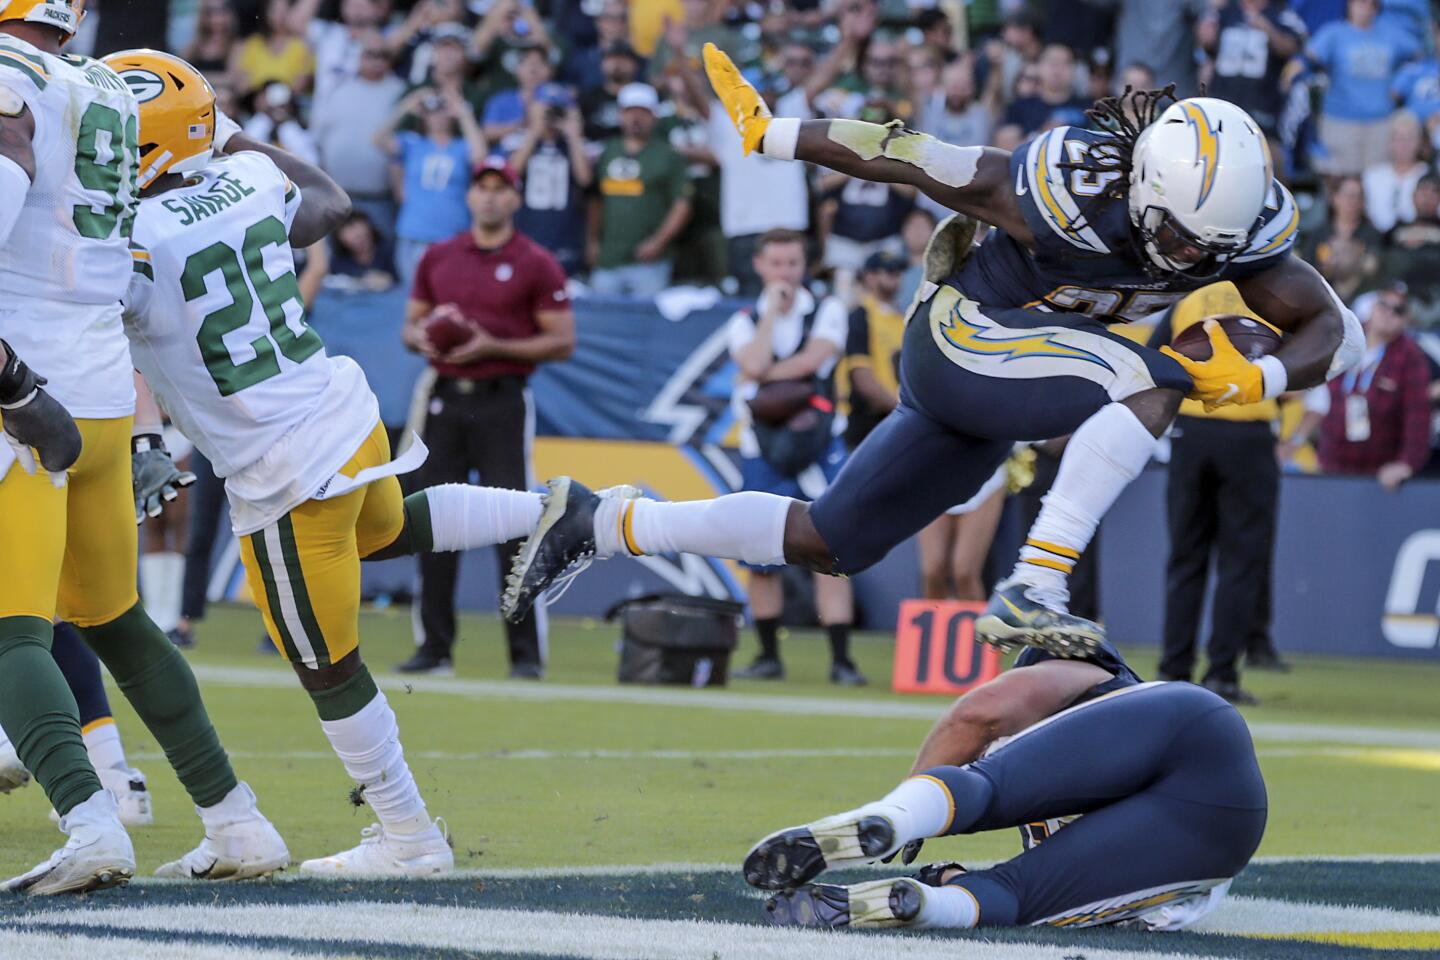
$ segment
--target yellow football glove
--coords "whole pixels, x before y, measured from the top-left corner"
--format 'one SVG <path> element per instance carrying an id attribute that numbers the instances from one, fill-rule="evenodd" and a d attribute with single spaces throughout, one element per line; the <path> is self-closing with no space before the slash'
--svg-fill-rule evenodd
<path id="1" fill-rule="evenodd" d="M 1256 403 L 1264 398 L 1264 377 L 1260 367 L 1243 356 L 1230 341 L 1222 326 L 1214 320 L 1206 320 L 1203 325 L 1212 347 L 1212 356 L 1207 360 L 1199 361 L 1188 358 L 1167 346 L 1160 347 L 1160 351 L 1178 362 L 1192 378 L 1194 385 L 1188 397 L 1203 402 L 1207 413 L 1223 405 Z"/>
<path id="2" fill-rule="evenodd" d="M 715 93 L 741 136 L 744 154 L 748 155 L 760 146 L 772 115 L 759 93 L 742 75 L 728 56 L 711 42 L 703 46 L 703 58 L 708 78 Z"/>

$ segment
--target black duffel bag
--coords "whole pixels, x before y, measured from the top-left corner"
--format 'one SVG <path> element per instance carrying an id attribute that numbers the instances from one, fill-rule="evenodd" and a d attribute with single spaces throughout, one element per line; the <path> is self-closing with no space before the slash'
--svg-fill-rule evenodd
<path id="1" fill-rule="evenodd" d="M 620 619 L 622 631 L 618 678 L 621 683 L 679 684 L 700 687 L 725 685 L 728 677 L 729 660 L 738 643 L 739 630 L 743 622 L 744 606 L 733 601 L 679 594 L 656 594 L 621 601 L 607 612 L 606 620 Z"/>

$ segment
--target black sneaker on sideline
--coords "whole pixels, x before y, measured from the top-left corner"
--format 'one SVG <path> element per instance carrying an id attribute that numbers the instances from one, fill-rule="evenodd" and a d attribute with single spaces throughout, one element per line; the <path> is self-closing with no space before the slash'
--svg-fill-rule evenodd
<path id="1" fill-rule="evenodd" d="M 1292 665 L 1272 649 L 1257 653 L 1251 653 L 1246 656 L 1245 664 L 1247 669 L 1261 670 L 1282 673 L 1291 673 Z"/>
<path id="2" fill-rule="evenodd" d="M 509 679 L 518 680 L 538 681 L 544 679 L 544 668 L 541 663 L 530 661 L 523 661 L 512 664 L 509 673 Z"/>
<path id="3" fill-rule="evenodd" d="M 836 661 L 831 664 L 829 679 L 831 684 L 844 687 L 860 687 L 868 685 L 868 678 L 863 675 L 853 663 L 846 661 Z"/>
<path id="4" fill-rule="evenodd" d="M 187 628 L 183 629 L 176 627 L 167 632 L 167 637 L 174 646 L 179 649 L 192 649 L 195 645 L 195 641 L 193 631 Z"/>
<path id="5" fill-rule="evenodd" d="M 777 658 L 759 656 L 750 665 L 732 673 L 732 679 L 757 680 L 785 680 L 785 670 L 782 662 Z"/>
<path id="6" fill-rule="evenodd" d="M 1259 699 L 1239 686 L 1238 682 L 1230 682 L 1208 679 L 1204 681 L 1203 686 L 1220 696 L 1228 702 L 1237 706 L 1255 706 L 1260 704 Z"/>
<path id="7" fill-rule="evenodd" d="M 450 657 L 437 654 L 420 648 L 411 658 L 395 666 L 396 673 L 423 674 L 434 676 L 454 676 L 453 662 Z"/>

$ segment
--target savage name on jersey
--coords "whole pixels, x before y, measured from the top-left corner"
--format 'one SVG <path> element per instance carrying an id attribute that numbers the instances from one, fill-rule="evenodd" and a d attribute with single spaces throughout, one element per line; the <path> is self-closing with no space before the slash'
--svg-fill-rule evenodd
<path id="1" fill-rule="evenodd" d="M 307 325 L 288 234 L 300 205 L 300 192 L 268 157 L 256 152 L 242 152 L 216 158 L 180 187 L 143 199 L 135 222 L 136 264 L 124 314 L 135 364 L 183 432 L 226 480 L 236 534 L 250 534 L 311 497 L 345 464 L 379 421 L 378 405 L 359 366 L 347 358 L 328 356 L 319 335 Z"/>
<path id="2" fill-rule="evenodd" d="M 1299 212 L 1288 190 L 1273 178 L 1261 220 L 1245 251 L 1231 260 L 1219 274 L 1190 277 L 1178 272 L 1160 278 L 1149 270 L 1137 243 L 1126 199 L 1109 193 L 1119 173 L 1098 173 L 1074 167 L 1088 159 L 1092 150 L 1104 151 L 1111 137 L 1103 132 L 1062 125 L 1017 148 L 1009 160 L 1016 198 L 1036 242 L 1029 250 L 1000 229 L 993 230 L 950 279 L 967 297 L 991 307 L 1026 307 L 1091 315 L 1107 322 L 1140 320 L 1170 306 L 1190 291 L 1220 280 L 1237 280 L 1263 271 L 1279 263 L 1295 244 Z M 1063 317 L 1045 318 L 1046 325 L 1065 325 Z"/>
<path id="3" fill-rule="evenodd" d="M 74 417 L 100 419 L 127 416 L 134 411 L 133 381 L 119 305 L 131 276 L 130 236 L 137 203 L 136 187 L 138 106 L 127 85 L 107 66 L 86 57 L 48 54 L 12 35 L 0 34 L 0 108 L 13 113 L 23 103 L 34 119 L 34 176 L 22 209 L 7 243 L 0 247 L 0 333 L 36 372 L 49 379 L 47 389 Z"/>

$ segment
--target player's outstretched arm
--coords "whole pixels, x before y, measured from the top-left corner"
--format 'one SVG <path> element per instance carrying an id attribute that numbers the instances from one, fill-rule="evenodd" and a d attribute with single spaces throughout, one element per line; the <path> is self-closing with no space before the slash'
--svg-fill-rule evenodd
<path id="1" fill-rule="evenodd" d="M 936 723 L 924 741 L 912 770 L 913 774 L 942 765 L 963 765 L 979 758 L 989 744 L 1001 737 L 1010 736 L 1069 706 L 1088 690 L 1111 679 L 1113 675 L 1098 665 L 1076 660 L 1050 660 L 1008 671 L 961 697 Z"/>
<path id="2" fill-rule="evenodd" d="M 351 212 L 350 197 L 331 177 L 318 167 L 278 147 L 256 140 L 241 132 L 231 132 L 218 150 L 227 154 L 243 151 L 255 151 L 267 155 L 301 191 L 301 206 L 291 227 L 290 238 L 293 248 L 308 247 L 329 235 Z"/>
<path id="3" fill-rule="evenodd" d="M 1023 244 L 1031 237 L 1009 180 L 1009 152 L 987 147 L 953 145 L 905 127 L 898 121 L 883 125 L 848 119 L 803 121 L 791 118 L 773 118 L 757 90 L 742 77 L 729 57 L 712 44 L 705 44 L 704 58 L 707 74 L 717 97 L 740 133 L 746 154 L 757 149 L 771 158 L 814 162 L 865 181 L 910 184 L 949 208 L 1004 229 Z"/>
<path id="4" fill-rule="evenodd" d="M 1284 368 L 1285 384 L 1266 384 L 1266 395 L 1272 395 L 1286 389 L 1307 389 L 1322 383 L 1353 365 L 1363 355 L 1364 339 L 1358 321 L 1320 274 L 1306 262 L 1290 254 L 1272 269 L 1235 282 L 1237 289 L 1249 307 L 1265 320 L 1286 333 L 1274 356 Z"/>

